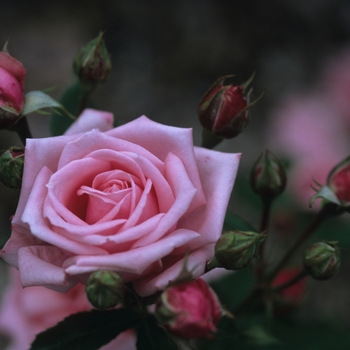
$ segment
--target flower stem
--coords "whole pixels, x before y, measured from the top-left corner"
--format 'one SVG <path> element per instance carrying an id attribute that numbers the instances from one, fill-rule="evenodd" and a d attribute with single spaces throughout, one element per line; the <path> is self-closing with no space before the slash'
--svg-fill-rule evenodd
<path id="1" fill-rule="evenodd" d="M 304 230 L 298 238 L 286 253 L 279 263 L 277 265 L 270 273 L 267 278 L 267 282 L 271 282 L 277 274 L 285 265 L 297 250 L 312 234 L 319 225 L 327 218 L 341 213 L 341 211 L 339 211 L 339 207 L 331 203 L 326 203 Z"/>
<path id="2" fill-rule="evenodd" d="M 26 116 L 24 116 L 20 118 L 16 124 L 9 129 L 9 130 L 14 131 L 17 133 L 22 142 L 25 147 L 26 143 L 26 139 L 28 138 L 32 138 L 32 136 L 27 120 Z"/>
<path id="3" fill-rule="evenodd" d="M 260 233 L 265 232 L 267 232 L 269 221 L 272 201 L 270 200 L 266 200 L 268 201 L 263 201 L 263 210 L 261 220 L 260 229 Z M 258 255 L 259 259 L 258 262 L 256 269 L 256 274 L 258 282 L 262 282 L 264 275 L 263 277 L 265 265 L 264 258 L 264 251 L 265 241 L 261 243 L 258 249 Z"/>

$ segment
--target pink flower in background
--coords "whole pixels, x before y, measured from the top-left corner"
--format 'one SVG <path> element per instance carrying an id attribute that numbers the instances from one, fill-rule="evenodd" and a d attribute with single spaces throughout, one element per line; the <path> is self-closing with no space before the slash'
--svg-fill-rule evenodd
<path id="1" fill-rule="evenodd" d="M 37 334 L 55 325 L 69 315 L 79 312 L 92 310 L 92 308 L 86 298 L 83 285 L 79 284 L 66 293 L 61 293 L 42 287 L 29 287 L 25 289 L 22 288 L 18 271 L 14 269 L 10 269 L 10 281 L 4 294 L 2 300 L 2 304 L 0 308 L 0 332 L 10 338 L 10 343 L 6 350 L 21 350 L 28 349 Z M 114 349 L 135 350 L 135 338 L 132 331 L 128 331 L 123 333 L 107 345 L 101 348 L 101 350 L 110 350 Z"/>
<path id="2" fill-rule="evenodd" d="M 188 254 L 187 266 L 195 277 L 203 274 L 206 263 L 213 257 L 214 244 L 221 234 L 226 209 L 239 163 L 240 154 L 229 154 L 193 147 L 192 130 L 161 125 L 142 117 L 122 126 L 103 133 L 98 130 L 86 131 L 79 127 L 74 129 L 75 134 L 51 138 L 27 140 L 22 188 L 18 207 L 12 222 L 12 235 L 2 251 L 2 258 L 19 269 L 23 286 L 40 285 L 62 291 L 68 290 L 79 281 L 85 282 L 89 273 L 101 269 L 110 269 L 120 273 L 125 282 L 132 281 L 137 292 L 144 297 L 164 288 L 177 277 L 183 265 L 184 255 Z M 91 111 L 80 116 L 81 128 L 85 125 L 84 118 L 91 118 L 91 112 L 96 116 L 96 126 L 104 130 L 110 121 L 105 112 Z"/>
<path id="3" fill-rule="evenodd" d="M 337 116 L 325 102 L 320 95 L 315 95 L 304 96 L 296 96 L 290 97 L 285 101 L 272 113 L 271 122 L 267 137 L 270 149 L 276 152 L 276 155 L 288 157 L 291 160 L 292 166 L 288 173 L 288 183 L 287 187 L 296 198 L 307 207 L 309 200 L 314 193 L 311 186 L 315 180 L 324 185 L 329 172 L 333 167 L 337 163 L 347 155 L 349 146 L 347 133 L 341 118 L 337 118 Z"/>

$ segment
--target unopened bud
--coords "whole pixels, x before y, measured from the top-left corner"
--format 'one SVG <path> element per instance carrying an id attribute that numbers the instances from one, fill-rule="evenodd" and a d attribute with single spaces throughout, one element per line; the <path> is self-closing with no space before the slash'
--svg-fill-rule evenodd
<path id="1" fill-rule="evenodd" d="M 89 277 L 86 286 L 86 292 L 89 302 L 95 307 L 99 309 L 106 309 L 111 308 L 117 305 L 123 301 L 124 291 L 124 283 L 122 277 L 117 273 L 113 271 L 105 270 L 100 270 L 92 273 Z"/>
<path id="2" fill-rule="evenodd" d="M 324 280 L 328 279 L 332 277 L 338 272 L 340 265 L 340 252 L 336 242 L 317 242 L 309 247 L 305 252 L 303 262 L 305 270 L 316 280 Z"/>
<path id="3" fill-rule="evenodd" d="M 272 199 L 282 193 L 286 186 L 286 182 L 287 180 L 285 171 L 283 167 L 277 158 L 269 151 L 265 150 L 266 151 L 262 152 L 258 159 L 253 166 L 250 176 L 250 183 L 253 190 L 264 199 L 268 200 Z"/>
<path id="4" fill-rule="evenodd" d="M 111 61 L 103 39 L 103 32 L 98 37 L 90 42 L 78 52 L 74 59 L 73 66 L 75 72 L 78 76 L 81 82 L 85 84 L 91 84 L 93 85 L 103 81 L 107 78 L 111 69 Z"/>
<path id="5" fill-rule="evenodd" d="M 225 80 L 232 76 L 223 76 L 216 81 L 202 99 L 198 108 L 198 114 L 200 122 L 205 129 L 210 130 L 215 135 L 222 138 L 232 138 L 240 134 L 248 123 L 249 93 L 245 94 L 243 85 L 224 85 Z"/>
<path id="6" fill-rule="evenodd" d="M 266 236 L 264 233 L 260 233 L 234 230 L 235 231 L 228 231 L 221 236 L 216 243 L 215 248 L 215 258 L 221 266 L 229 270 L 237 270 L 246 267 L 253 259 L 256 255 L 259 245 L 265 240 Z"/>
<path id="7" fill-rule="evenodd" d="M 0 156 L 0 181 L 6 186 L 15 189 L 21 188 L 23 171 L 24 161 L 24 149 L 14 146 L 5 152 Z"/>
<path id="8" fill-rule="evenodd" d="M 14 125 L 20 117 L 24 104 L 24 81 L 26 72 L 21 62 L 17 61 L 14 57 L 10 56 L 8 52 L 5 50 L 0 53 L 0 129 L 7 129 Z"/>
<path id="9" fill-rule="evenodd" d="M 327 183 L 328 187 L 332 190 L 340 202 L 346 207 L 350 206 L 350 157 L 348 157 L 333 168 L 328 176 Z"/>
<path id="10" fill-rule="evenodd" d="M 213 291 L 201 278 L 195 280 L 179 283 L 168 287 L 161 295 L 156 304 L 155 314 L 160 323 L 170 332 L 178 336 L 185 338 L 212 338 L 216 330 L 216 325 L 221 317 L 222 311 L 220 303 L 216 295 Z"/>

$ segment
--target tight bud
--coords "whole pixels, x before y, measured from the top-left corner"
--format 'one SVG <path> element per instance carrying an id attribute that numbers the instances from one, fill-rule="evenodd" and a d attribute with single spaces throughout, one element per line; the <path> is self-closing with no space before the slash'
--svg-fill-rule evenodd
<path id="1" fill-rule="evenodd" d="M 264 199 L 268 200 L 272 199 L 282 193 L 286 186 L 286 182 L 287 180 L 285 171 L 278 159 L 269 151 L 265 150 L 266 151 L 262 152 L 258 159 L 253 166 L 250 176 L 250 183 L 253 190 Z"/>
<path id="2" fill-rule="evenodd" d="M 24 162 L 24 149 L 14 146 L 5 152 L 0 156 L 0 181 L 6 186 L 15 189 L 21 188 Z"/>
<path id="3" fill-rule="evenodd" d="M 17 61 L 14 57 L 10 56 L 7 52 L 0 52 L 0 129 L 6 129 L 14 125 L 20 117 L 24 104 L 24 80 L 26 72 L 21 62 Z"/>
<path id="4" fill-rule="evenodd" d="M 224 85 L 225 80 L 232 76 L 223 76 L 216 81 L 202 99 L 199 105 L 198 110 L 199 119 L 203 127 L 211 131 L 215 135 L 222 138 L 232 138 L 240 134 L 247 124 L 248 122 L 248 105 L 249 93 L 244 95 L 244 88 L 240 85 L 236 86 L 232 85 Z"/>
<path id="5" fill-rule="evenodd" d="M 237 270 L 246 267 L 253 259 L 256 255 L 259 245 L 265 240 L 266 236 L 264 233 L 260 233 L 234 230 L 235 231 L 228 231 L 221 236 L 216 243 L 215 248 L 215 258 L 220 265 L 226 269 L 231 270 Z"/>
<path id="6" fill-rule="evenodd" d="M 124 283 L 122 277 L 117 273 L 112 271 L 106 270 L 100 270 L 92 273 L 89 277 L 86 286 L 86 291 L 87 297 L 89 301 L 95 308 L 102 309 L 107 309 L 113 307 L 122 302 L 124 294 Z"/>
<path id="7" fill-rule="evenodd" d="M 155 314 L 160 323 L 173 334 L 185 338 L 211 338 L 216 331 L 216 326 L 221 316 L 222 311 L 219 300 L 213 291 L 201 278 L 195 280 L 179 283 L 167 288 L 161 295 L 156 304 Z"/>
<path id="8" fill-rule="evenodd" d="M 348 157 L 340 163 L 335 167 L 333 168 L 328 177 L 327 182 L 328 187 L 332 190 L 340 202 L 346 207 L 350 206 L 350 157 Z"/>
<path id="9" fill-rule="evenodd" d="M 303 262 L 305 270 L 316 280 L 324 280 L 328 279 L 332 277 L 338 272 L 340 265 L 340 252 L 337 246 L 337 242 L 319 242 L 312 245 L 305 251 L 304 256 Z"/>
<path id="10" fill-rule="evenodd" d="M 103 32 L 98 37 L 90 42 L 84 47 L 79 51 L 74 60 L 73 65 L 74 70 L 77 75 L 82 83 L 86 84 L 90 84 L 94 85 L 105 80 L 109 74 L 111 69 L 111 61 L 103 39 Z"/>

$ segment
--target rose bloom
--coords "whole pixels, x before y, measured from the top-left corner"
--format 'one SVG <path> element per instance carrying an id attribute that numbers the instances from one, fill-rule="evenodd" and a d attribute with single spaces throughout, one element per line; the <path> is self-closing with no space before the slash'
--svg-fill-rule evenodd
<path id="1" fill-rule="evenodd" d="M 237 170 L 240 155 L 222 153 L 193 146 L 192 130 L 166 126 L 141 117 L 127 124 L 105 132 L 96 129 L 85 132 L 85 119 L 90 120 L 89 129 L 93 126 L 92 119 L 101 130 L 111 128 L 112 116 L 105 112 L 87 110 L 72 127 L 65 136 L 27 140 L 22 187 L 18 208 L 12 221 L 12 235 L 0 254 L 5 260 L 19 269 L 23 286 L 40 285 L 61 291 L 67 291 L 79 281 L 84 283 L 91 272 L 101 269 L 111 269 L 121 274 L 125 282 L 132 281 L 138 294 L 142 296 L 150 295 L 164 288 L 179 275 L 187 254 L 187 269 L 196 277 L 204 273 L 205 265 L 214 255 L 214 244 L 221 234 L 225 213 Z"/>
<path id="2" fill-rule="evenodd" d="M 0 308 L 0 332 L 10 338 L 10 343 L 6 350 L 21 350 L 28 349 L 30 344 L 34 341 L 36 334 L 40 333 L 49 328 L 54 326 L 68 316 L 75 313 L 92 310 L 84 292 L 84 286 L 79 284 L 66 293 L 61 293 L 42 287 L 30 287 L 23 289 L 20 282 L 18 270 L 12 268 L 10 271 L 10 280 L 2 300 L 2 304 Z M 136 349 L 135 343 L 136 339 L 131 330 L 121 334 L 114 340 L 100 349 L 103 350 L 111 350 L 115 349 L 132 350 Z"/>
<path id="3" fill-rule="evenodd" d="M 24 102 L 24 80 L 26 72 L 21 62 L 20 62 L 5 52 L 0 52 L 0 128 L 8 128 L 17 121 L 17 116 L 19 116 L 23 108 Z"/>

